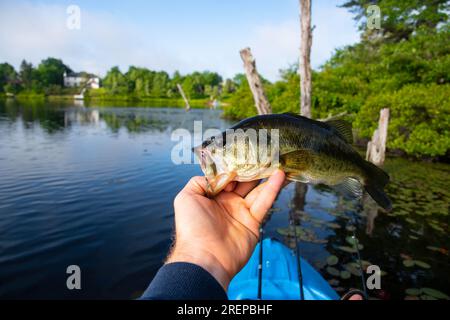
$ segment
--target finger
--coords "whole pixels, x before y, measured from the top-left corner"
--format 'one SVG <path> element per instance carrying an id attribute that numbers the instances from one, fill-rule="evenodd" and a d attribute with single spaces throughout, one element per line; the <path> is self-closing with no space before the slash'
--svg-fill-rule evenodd
<path id="1" fill-rule="evenodd" d="M 281 189 L 285 179 L 285 175 L 283 171 L 277 169 L 273 174 L 267 181 L 265 185 L 253 203 L 250 208 L 250 212 L 255 219 L 259 222 L 262 222 L 266 213 L 270 209 L 278 194 Z"/>
<path id="2" fill-rule="evenodd" d="M 235 188 L 237 183 L 234 181 L 230 182 L 224 189 L 224 191 L 229 192 L 233 191 Z"/>
<path id="3" fill-rule="evenodd" d="M 183 189 L 182 192 L 186 192 L 191 193 L 202 195 L 206 195 L 207 186 L 207 182 L 205 177 L 203 176 L 193 176 L 189 181 Z"/>
<path id="4" fill-rule="evenodd" d="M 261 191 L 267 183 L 267 181 L 265 181 L 249 192 L 245 198 L 245 201 L 249 209 L 251 206 L 257 198 Z"/>
<path id="5" fill-rule="evenodd" d="M 263 182 L 250 192 L 245 198 L 247 206 L 250 207 L 256 199 L 259 194 L 264 187 L 267 182 Z M 285 180 L 281 188 L 281 189 L 285 187 L 291 183 L 292 181 L 285 179 Z"/>
<path id="6" fill-rule="evenodd" d="M 257 181 L 244 182 L 238 183 L 234 190 L 235 193 L 244 198 L 245 197 L 246 197 L 248 193 L 254 189 L 260 182 L 260 180 L 255 180 Z"/>

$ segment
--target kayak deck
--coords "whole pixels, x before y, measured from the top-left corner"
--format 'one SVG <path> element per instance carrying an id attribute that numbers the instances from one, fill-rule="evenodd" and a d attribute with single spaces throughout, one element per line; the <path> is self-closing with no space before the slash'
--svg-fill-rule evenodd
<path id="1" fill-rule="evenodd" d="M 267 238 L 263 240 L 262 286 L 261 295 L 262 300 L 300 300 L 300 291 L 298 279 L 297 262 L 297 258 L 292 251 L 280 242 L 274 239 Z M 244 267 L 232 280 L 229 286 L 228 293 L 229 300 L 256 300 L 258 297 L 258 272 L 260 244 L 258 243 L 249 261 Z M 301 259 L 301 267 L 303 278 L 303 287 L 305 300 L 337 300 L 340 298 L 324 278 L 304 259 Z"/>

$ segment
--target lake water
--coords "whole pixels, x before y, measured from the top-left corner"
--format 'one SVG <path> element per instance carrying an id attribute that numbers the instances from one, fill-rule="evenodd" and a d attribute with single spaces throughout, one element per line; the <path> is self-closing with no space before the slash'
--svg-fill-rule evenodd
<path id="1" fill-rule="evenodd" d="M 204 127 L 225 129 L 232 124 L 220 118 L 222 111 L 195 109 L 187 113 L 183 109 L 111 106 L 87 107 L 66 103 L 21 103 L 0 100 L 0 298 L 125 299 L 135 298 L 145 289 L 160 266 L 170 245 L 173 223 L 172 199 L 192 175 L 201 175 L 198 165 L 175 165 L 171 160 L 171 150 L 177 142 L 171 140 L 171 132 L 178 127 L 193 131 L 193 120 L 202 120 Z M 388 159 L 385 169 L 391 174 L 392 182 L 387 190 L 394 203 L 394 209 L 389 215 L 370 208 L 370 203 L 363 211 L 358 203 L 344 199 L 326 187 L 308 187 L 305 199 L 301 194 L 305 189 L 292 183 L 281 192 L 265 228 L 265 236 L 275 237 L 293 247 L 292 232 L 289 228 L 289 216 L 299 223 L 300 252 L 340 293 L 351 288 L 362 288 L 355 269 L 350 236 L 355 232 L 362 247 L 360 251 L 363 260 L 379 266 L 383 272 L 380 290 L 370 291 L 371 297 L 401 299 L 418 292 L 404 290 L 410 288 L 432 288 L 450 295 L 449 220 L 450 165 L 412 162 L 401 159 Z M 74 264 L 80 266 L 82 273 L 82 290 L 66 290 L 66 267 Z M 419 294 L 425 299 L 437 293 L 426 289 Z M 338 262 L 332 266 L 327 264 L 330 255 L 338 256 Z"/>

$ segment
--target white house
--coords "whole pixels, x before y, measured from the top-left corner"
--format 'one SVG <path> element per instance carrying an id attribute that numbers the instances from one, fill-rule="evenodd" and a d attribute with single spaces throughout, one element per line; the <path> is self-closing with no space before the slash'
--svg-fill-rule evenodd
<path id="1" fill-rule="evenodd" d="M 100 88 L 100 79 L 98 76 L 84 72 L 80 72 L 76 73 L 64 73 L 64 86 L 67 87 L 79 87 L 84 86 L 92 89 L 96 89 Z"/>

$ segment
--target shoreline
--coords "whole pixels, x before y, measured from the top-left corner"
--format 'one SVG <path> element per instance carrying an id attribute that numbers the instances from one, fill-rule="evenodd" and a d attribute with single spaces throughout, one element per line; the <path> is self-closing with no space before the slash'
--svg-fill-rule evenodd
<path id="1" fill-rule="evenodd" d="M 101 105 L 113 102 L 117 103 L 118 102 L 124 104 L 128 103 L 147 104 L 151 104 L 151 106 L 158 107 L 162 106 L 176 108 L 185 108 L 185 101 L 181 98 L 162 98 L 144 97 L 112 95 L 108 96 L 92 96 L 86 95 L 83 100 L 78 100 L 74 99 L 74 95 L 56 95 L 34 94 L 20 94 L 10 97 L 2 93 L 0 96 L 0 100 L 8 100 L 8 99 L 20 101 L 28 101 L 32 102 L 36 101 L 67 102 L 75 102 L 77 101 L 82 102 L 88 105 L 92 103 L 97 103 Z M 189 102 L 191 108 L 210 108 L 211 101 L 208 99 L 191 99 Z"/>
<path id="2" fill-rule="evenodd" d="M 81 102 L 85 107 L 104 107 L 114 105 L 118 107 L 129 107 L 131 103 L 135 107 L 176 108 L 183 109 L 185 106 L 183 98 L 152 98 L 146 97 L 144 98 L 132 96 L 108 96 L 94 97 L 86 96 L 84 100 L 75 100 L 73 95 L 56 95 L 34 94 L 19 94 L 13 97 L 10 97 L 3 93 L 0 93 L 0 100 L 4 101 L 9 100 L 13 100 L 27 102 L 36 102 L 41 103 L 46 101 L 53 102 L 73 103 L 77 101 Z M 409 155 L 398 149 L 386 149 L 386 156 L 396 158 L 402 158 L 407 160 L 434 163 L 439 163 L 450 164 L 450 158 L 447 156 L 430 157 Z M 210 99 L 192 99 L 189 102 L 192 109 L 206 109 L 210 108 Z M 354 142 L 354 146 L 358 151 L 365 150 L 368 139 L 357 137 Z M 221 115 L 225 119 L 238 122 L 242 119 Z M 226 98 L 218 109 L 222 109 L 230 105 Z"/>

